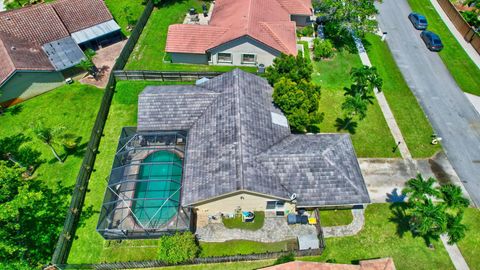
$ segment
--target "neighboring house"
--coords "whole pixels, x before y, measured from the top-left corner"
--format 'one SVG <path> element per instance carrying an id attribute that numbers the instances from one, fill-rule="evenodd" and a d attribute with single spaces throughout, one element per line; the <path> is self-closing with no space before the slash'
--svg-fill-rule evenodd
<path id="1" fill-rule="evenodd" d="M 363 260 L 359 261 L 358 265 L 345 264 L 327 263 L 312 262 L 294 261 L 286 263 L 268 267 L 262 268 L 264 270 L 322 270 L 395 270 L 396 268 L 392 258 L 384 258 L 380 259 Z"/>
<path id="2" fill-rule="evenodd" d="M 296 55 L 297 51 L 296 40 L 296 26 L 301 26 L 307 24 L 313 12 L 310 0 L 217 0 L 208 25 L 174 24 L 169 27 L 166 44 L 166 52 L 171 54 L 172 63 L 210 64 L 219 65 L 254 66 L 261 64 L 267 66 L 271 65 L 274 58 L 282 53 Z"/>
<path id="3" fill-rule="evenodd" d="M 273 104 L 272 96 L 273 90 L 264 79 L 237 69 L 198 85 L 164 86 L 149 86 L 140 94 L 138 104 L 138 128 L 124 128 L 118 147 L 103 204 L 97 229 L 105 238 L 125 238 L 158 236 L 166 231 L 187 230 L 191 228 L 192 214 L 197 215 L 198 219 L 220 214 L 232 215 L 241 209 L 247 211 L 265 211 L 267 216 L 283 216 L 299 208 L 343 208 L 370 203 L 369 197 L 349 134 L 293 135 L 290 131 L 286 117 Z"/>
<path id="4" fill-rule="evenodd" d="M 52 3 L 36 5 L 15 10 L 0 12 L 0 104 L 14 104 L 62 85 L 64 80 L 63 72 L 77 65 L 85 56 L 82 49 L 89 48 L 97 48 L 122 39 L 120 28 L 116 23 L 102 0 L 59 0 Z"/>

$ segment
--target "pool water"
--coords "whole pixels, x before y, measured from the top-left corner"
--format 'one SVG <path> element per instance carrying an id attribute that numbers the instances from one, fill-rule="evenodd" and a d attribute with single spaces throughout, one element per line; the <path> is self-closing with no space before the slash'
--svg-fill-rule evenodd
<path id="1" fill-rule="evenodd" d="M 143 160 L 139 170 L 138 179 L 147 180 L 136 182 L 135 199 L 132 209 L 137 219 L 142 225 L 150 228 L 158 226 L 167 222 L 177 213 L 179 205 L 181 180 L 182 176 L 182 159 L 175 153 L 168 151 L 158 151 L 149 155 Z"/>

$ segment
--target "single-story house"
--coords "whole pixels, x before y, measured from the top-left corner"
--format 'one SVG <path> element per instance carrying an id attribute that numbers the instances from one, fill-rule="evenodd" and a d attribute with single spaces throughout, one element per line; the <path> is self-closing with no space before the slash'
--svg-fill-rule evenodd
<path id="1" fill-rule="evenodd" d="M 170 54 L 172 63 L 208 64 L 219 65 L 254 66 L 261 64 L 268 66 L 272 64 L 274 58 L 282 53 L 296 55 L 297 51 L 296 40 L 296 27 L 304 25 L 308 23 L 313 12 L 310 0 L 216 0 L 208 25 L 175 24 L 169 26 L 166 44 L 166 52 Z"/>
<path id="2" fill-rule="evenodd" d="M 8 105 L 17 103 L 55 88 L 63 84 L 64 80 L 63 72 L 77 65 L 85 56 L 82 49 L 91 48 L 97 48 L 122 39 L 120 28 L 116 23 L 102 0 L 59 0 L 52 3 L 40 4 L 9 11 L 0 12 L 0 104 Z"/>
<path id="3" fill-rule="evenodd" d="M 198 85 L 158 86 L 149 86 L 140 94 L 138 104 L 138 127 L 124 129 L 118 147 L 103 204 L 97 229 L 105 238 L 153 237 L 166 232 L 190 229 L 193 214 L 200 218 L 221 214 L 230 215 L 242 211 L 263 211 L 270 216 L 283 216 L 300 208 L 342 208 L 368 204 L 370 200 L 349 134 L 326 134 L 306 135 L 292 134 L 286 118 L 280 110 L 273 105 L 272 89 L 265 79 L 237 69 Z"/>

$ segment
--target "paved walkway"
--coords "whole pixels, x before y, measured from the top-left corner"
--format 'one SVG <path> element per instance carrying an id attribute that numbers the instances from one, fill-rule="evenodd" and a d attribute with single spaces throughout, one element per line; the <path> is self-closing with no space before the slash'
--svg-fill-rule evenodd
<path id="1" fill-rule="evenodd" d="M 478 96 L 467 93 L 465 93 L 468 99 L 472 104 L 478 113 L 480 114 L 480 97 Z"/>
<path id="2" fill-rule="evenodd" d="M 351 224 L 341 226 L 323 227 L 323 231 L 324 235 L 325 238 L 336 237 L 342 237 L 355 235 L 360 232 L 364 225 L 365 221 L 364 213 L 364 209 L 352 209 L 353 220 Z"/>
<path id="3" fill-rule="evenodd" d="M 436 0 L 430 0 L 430 1 L 444 22 L 460 44 L 475 64 L 480 68 L 480 56 L 478 52 L 474 49 L 470 43 L 466 42 L 462 35 L 460 34 L 448 17 Z"/>
<path id="4" fill-rule="evenodd" d="M 448 237 L 445 235 L 441 235 L 441 240 L 443 243 L 445 247 L 447 252 L 455 267 L 455 269 L 460 270 L 468 270 L 470 269 L 467 264 L 457 245 L 456 244 L 452 245 L 448 245 Z"/>
<path id="5" fill-rule="evenodd" d="M 261 242 L 276 242 L 295 239 L 299 236 L 308 235 L 316 235 L 316 228 L 312 225 L 303 225 L 297 224 L 288 226 L 286 218 L 265 218 L 264 226 L 260 229 L 255 231 L 238 229 L 229 229 L 224 226 L 223 223 L 212 223 L 198 229 L 197 227 L 196 234 L 200 241 L 211 242 L 223 242 L 231 240 L 236 240 L 240 239 Z"/>
<path id="6" fill-rule="evenodd" d="M 388 126 L 396 142 L 399 143 L 398 148 L 400 152 L 402 157 L 405 159 L 411 160 L 412 158 L 399 127 L 384 95 L 383 92 L 379 92 L 378 89 L 375 89 L 375 95 L 384 116 L 386 120 Z M 371 67 L 372 65 L 360 39 L 355 38 L 356 43 L 363 66 L 364 65 Z"/>

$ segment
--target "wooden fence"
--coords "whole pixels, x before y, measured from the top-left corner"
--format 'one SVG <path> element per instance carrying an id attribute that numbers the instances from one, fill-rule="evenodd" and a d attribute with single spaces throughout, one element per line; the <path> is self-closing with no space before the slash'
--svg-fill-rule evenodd
<path id="1" fill-rule="evenodd" d="M 247 261 L 262 260 L 275 259 L 279 257 L 293 253 L 296 257 L 309 256 L 317 256 L 322 254 L 323 248 L 318 249 L 286 251 L 265 253 L 257 254 L 239 255 L 216 257 L 196 258 L 192 261 L 183 263 L 182 265 L 188 265 L 212 263 L 217 263 L 236 262 Z M 112 263 L 90 264 L 75 264 L 55 265 L 56 269 L 100 269 L 104 270 L 121 269 L 126 269 L 149 268 L 169 266 L 172 265 L 161 261 L 151 260 L 153 261 L 142 261 L 122 262 Z"/>
<path id="2" fill-rule="evenodd" d="M 437 0 L 437 1 L 454 25 L 467 42 L 471 43 L 474 49 L 480 54 L 480 37 L 479 33 L 476 33 L 474 29 L 467 23 L 463 17 L 457 10 L 453 4 L 448 0 Z"/>
<path id="3" fill-rule="evenodd" d="M 222 74 L 222 72 L 186 72 L 164 71 L 155 71 L 133 70 L 114 70 L 113 73 L 117 81 L 120 80 L 131 80 L 154 81 L 194 81 L 204 77 L 208 78 L 212 78 Z"/>

